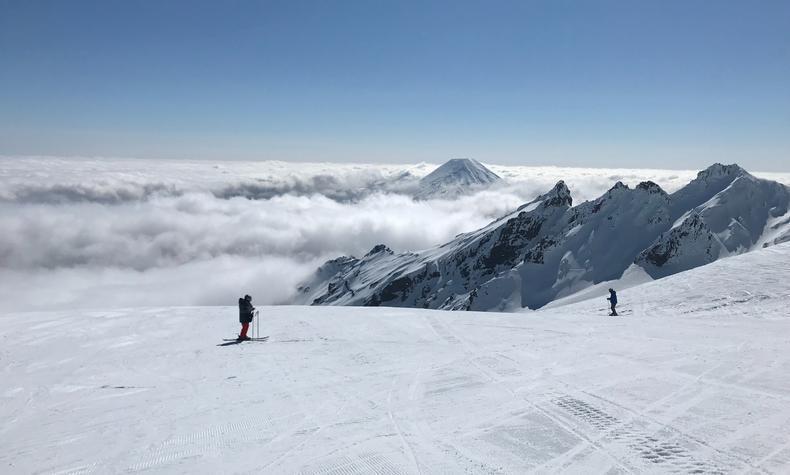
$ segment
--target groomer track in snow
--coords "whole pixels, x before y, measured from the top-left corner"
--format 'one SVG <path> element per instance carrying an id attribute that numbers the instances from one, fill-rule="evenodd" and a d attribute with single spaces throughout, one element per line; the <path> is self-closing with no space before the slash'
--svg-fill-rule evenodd
<path id="1" fill-rule="evenodd" d="M 262 307 L 260 329 L 270 336 L 269 342 L 221 348 L 215 345 L 237 327 L 236 308 L 156 308 L 7 314 L 0 317 L 0 421 L 0 473 L 124 473 L 150 470 L 154 473 L 509 473 L 573 471 L 577 473 L 714 472 L 785 473 L 790 469 L 790 326 L 787 270 L 790 266 L 790 244 L 781 244 L 618 292 L 626 317 L 607 317 L 604 297 L 556 308 L 510 314 L 351 307 Z"/>

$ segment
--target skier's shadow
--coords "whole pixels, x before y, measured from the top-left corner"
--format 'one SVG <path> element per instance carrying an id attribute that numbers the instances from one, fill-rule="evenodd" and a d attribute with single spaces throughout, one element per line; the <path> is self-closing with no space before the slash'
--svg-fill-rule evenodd
<path id="1" fill-rule="evenodd" d="M 222 347 L 227 346 L 237 345 L 241 343 L 243 341 L 231 341 L 216 345 L 216 346 Z"/>
<path id="2" fill-rule="evenodd" d="M 246 341 L 249 342 L 265 342 L 269 340 L 269 336 L 260 337 L 252 338 L 245 340 L 235 340 L 237 339 L 229 340 L 225 340 L 225 343 L 215 345 L 220 347 L 236 345 Z"/>

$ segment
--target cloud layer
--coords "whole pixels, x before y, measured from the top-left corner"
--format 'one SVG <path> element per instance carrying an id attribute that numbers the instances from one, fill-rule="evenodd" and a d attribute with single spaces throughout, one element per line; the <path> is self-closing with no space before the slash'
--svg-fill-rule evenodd
<path id="1" fill-rule="evenodd" d="M 671 191 L 688 182 L 696 172 L 649 170 L 594 170 L 541 167 L 491 167 L 507 181 L 505 185 L 453 201 L 415 201 L 405 194 L 433 165 L 401 166 L 290 164 L 271 162 L 231 162 L 219 165 L 202 162 L 158 162 L 127 160 L 2 159 L 0 164 L 0 311 L 46 308 L 169 305 L 232 305 L 239 294 L 251 293 L 259 304 L 287 303 L 296 285 L 325 260 L 343 254 L 360 256 L 380 242 L 398 251 L 422 249 L 447 241 L 459 233 L 477 229 L 550 188 L 560 178 L 570 186 L 576 202 L 597 197 L 618 180 L 631 184 L 650 178 Z"/>

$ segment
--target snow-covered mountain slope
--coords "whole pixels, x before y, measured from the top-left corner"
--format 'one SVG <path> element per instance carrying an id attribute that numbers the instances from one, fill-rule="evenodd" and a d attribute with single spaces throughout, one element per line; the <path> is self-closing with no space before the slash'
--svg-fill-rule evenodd
<path id="1" fill-rule="evenodd" d="M 717 317 L 782 318 L 790 316 L 784 307 L 790 297 L 790 290 L 783 276 L 790 261 L 790 243 L 784 243 L 718 261 L 713 263 L 660 279 L 646 282 L 618 291 L 619 309 L 624 309 L 625 314 L 635 313 L 665 318 L 680 316 L 711 315 Z M 537 313 L 527 311 L 527 315 L 558 315 L 595 312 L 604 313 L 609 307 L 604 295 L 565 305 L 561 301 Z"/>
<path id="2" fill-rule="evenodd" d="M 789 189 L 778 183 L 755 178 L 736 165 L 715 164 L 702 172 L 687 186 L 669 195 L 653 182 L 642 182 L 632 189 L 619 182 L 598 199 L 572 207 L 570 191 L 561 181 L 551 191 L 477 231 L 459 236 L 444 245 L 423 251 L 395 254 L 381 244 L 361 259 L 344 257 L 328 262 L 308 281 L 301 285 L 297 303 L 311 304 L 393 306 L 459 310 L 504 310 L 525 307 L 536 308 L 599 283 L 619 279 L 634 262 L 655 279 L 708 263 L 720 258 L 790 239 Z M 693 207 L 681 213 L 684 206 Z"/>
<path id="3" fill-rule="evenodd" d="M 637 257 L 636 262 L 655 278 L 662 277 L 712 262 L 718 258 L 740 253 L 790 240 L 790 215 L 787 210 L 790 203 L 790 190 L 784 185 L 771 181 L 755 178 L 736 166 L 715 168 L 713 177 L 703 176 L 704 171 L 690 184 L 672 195 L 673 217 L 678 219 L 672 229 L 663 234 Z M 695 206 L 683 212 L 678 203 Z M 708 188 L 700 183 L 709 178 L 713 180 Z"/>
<path id="4" fill-rule="evenodd" d="M 736 178 L 743 176 L 748 176 L 750 175 L 737 164 L 727 165 L 716 163 L 704 170 L 700 171 L 694 179 L 683 187 L 672 193 L 672 217 L 674 221 L 682 215 L 713 198 L 713 196 L 727 188 Z"/>
<path id="5" fill-rule="evenodd" d="M 235 307 L 152 308 L 0 314 L 0 472 L 5 473 L 373 473 L 787 473 L 790 468 L 790 369 L 787 270 L 790 265 L 790 243 L 727 259 L 621 292 L 621 317 L 607 317 L 603 298 L 536 312 L 514 313 L 442 312 L 396 308 L 262 307 L 261 329 L 270 341 L 216 347 L 238 330 Z"/>
<path id="6" fill-rule="evenodd" d="M 416 199 L 453 198 L 476 191 L 500 181 L 500 177 L 476 160 L 467 158 L 449 160 L 421 179 L 417 190 L 414 195 Z"/>
<path id="7" fill-rule="evenodd" d="M 312 279 L 300 287 L 300 303 L 345 305 L 378 305 L 454 309 L 475 309 L 472 291 L 490 280 L 498 277 L 497 272 L 508 272 L 522 260 L 528 244 L 540 240 L 542 227 L 552 228 L 569 208 L 571 203 L 570 193 L 563 182 L 559 182 L 551 191 L 504 217 L 475 232 L 461 235 L 447 244 L 421 252 L 396 254 L 383 245 L 375 246 L 364 258 L 342 257 L 328 262 L 320 268 Z"/>

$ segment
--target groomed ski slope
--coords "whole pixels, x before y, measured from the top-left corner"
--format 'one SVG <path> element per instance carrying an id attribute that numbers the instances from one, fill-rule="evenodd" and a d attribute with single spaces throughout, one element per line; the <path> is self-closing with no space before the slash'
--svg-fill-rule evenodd
<path id="1" fill-rule="evenodd" d="M 236 308 L 155 308 L 7 314 L 0 317 L 0 473 L 331 473 L 665 473 L 787 473 L 790 469 L 790 292 L 787 277 L 790 247 L 786 244 L 736 257 L 620 292 L 622 317 L 608 317 L 603 298 L 535 312 L 507 314 L 340 307 L 263 307 L 261 329 L 271 340 L 216 347 L 237 330 Z"/>

